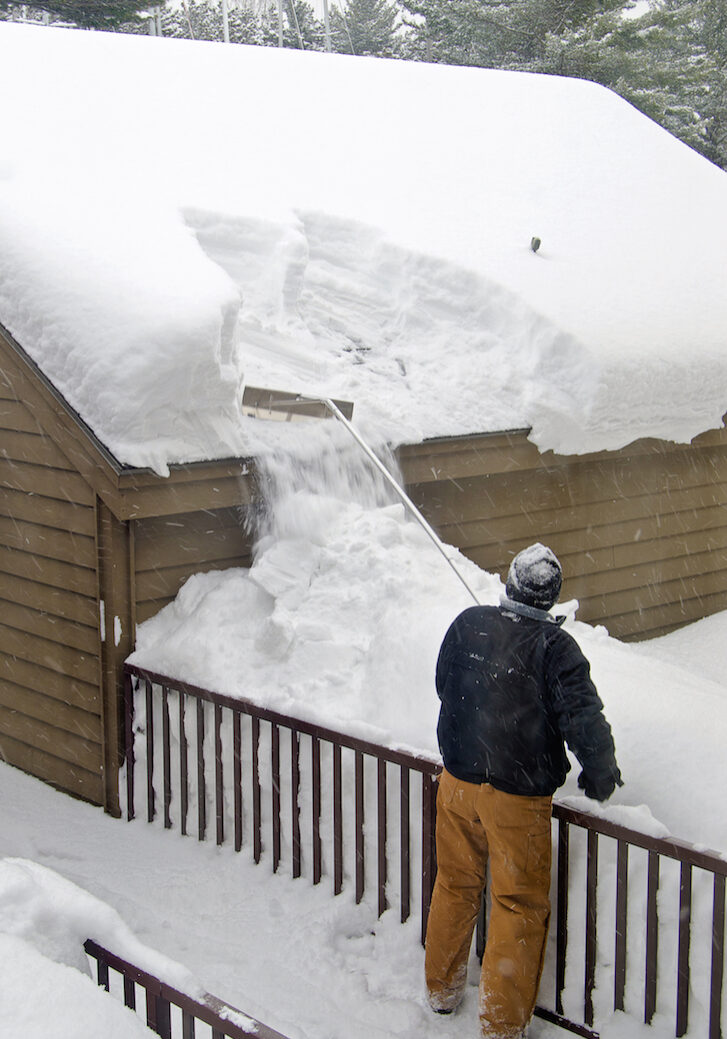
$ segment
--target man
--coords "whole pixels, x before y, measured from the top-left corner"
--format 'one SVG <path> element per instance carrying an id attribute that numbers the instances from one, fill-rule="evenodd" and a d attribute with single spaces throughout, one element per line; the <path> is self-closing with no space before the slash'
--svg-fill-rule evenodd
<path id="1" fill-rule="evenodd" d="M 550 911 L 551 805 L 553 792 L 564 782 L 569 767 L 564 740 L 583 766 L 578 783 L 587 796 L 603 802 L 622 781 L 615 759 L 613 738 L 585 658 L 573 638 L 561 628 L 562 619 L 548 613 L 559 597 L 563 572 L 553 552 L 538 543 L 517 554 L 511 565 L 500 607 L 480 606 L 467 609 L 454 620 L 440 648 L 435 682 L 441 702 L 438 735 L 444 766 L 438 790 L 436 835 L 438 870 L 427 929 L 425 971 L 430 1006 L 439 1013 L 451 1013 L 463 998 L 470 947 L 489 858 L 491 911 L 481 975 L 479 1007 L 482 1039 L 519 1039 L 533 1014 L 542 969 Z"/>

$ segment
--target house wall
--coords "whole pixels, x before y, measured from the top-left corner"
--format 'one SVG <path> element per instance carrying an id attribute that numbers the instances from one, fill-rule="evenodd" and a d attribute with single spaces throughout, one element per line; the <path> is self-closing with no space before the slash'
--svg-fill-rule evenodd
<path id="1" fill-rule="evenodd" d="M 251 502 L 254 479 L 241 459 L 176 467 L 164 480 L 150 471 L 122 468 L 10 335 L 0 325 L 0 757 L 58 787 L 119 813 L 118 772 L 123 752 L 123 662 L 134 647 L 135 626 L 173 599 L 186 577 L 201 570 L 249 564 L 249 542 L 241 523 L 240 506 Z"/>
<path id="2" fill-rule="evenodd" d="M 0 754 L 5 760 L 72 793 L 103 804 L 103 728 L 100 683 L 101 649 L 100 645 L 96 498 L 94 492 L 41 427 L 32 411 L 18 400 L 7 377 L 0 372 Z"/>
<path id="3" fill-rule="evenodd" d="M 504 576 L 515 552 L 537 539 L 549 544 L 564 565 L 563 600 L 580 600 L 579 619 L 605 625 L 612 635 L 626 639 L 641 639 L 663 634 L 684 624 L 727 607 L 727 430 L 723 428 L 700 436 L 690 446 L 645 439 L 619 451 L 568 457 L 539 452 L 527 439 L 527 431 L 435 441 L 401 449 L 400 458 L 408 492 L 444 540 L 455 545 L 481 566 Z"/>
<path id="4" fill-rule="evenodd" d="M 251 563 L 251 540 L 244 528 L 242 515 L 238 507 L 226 507 L 133 520 L 135 591 L 135 623 L 142 623 L 174 599 L 184 581 L 194 573 L 233 567 L 249 567 Z"/>

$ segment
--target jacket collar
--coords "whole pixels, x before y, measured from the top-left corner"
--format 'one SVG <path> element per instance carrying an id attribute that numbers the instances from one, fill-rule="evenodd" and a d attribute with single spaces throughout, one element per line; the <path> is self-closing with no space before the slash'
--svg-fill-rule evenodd
<path id="1" fill-rule="evenodd" d="M 559 626 L 563 624 L 566 616 L 553 616 L 549 611 L 543 610 L 533 606 L 513 600 L 504 595 L 500 596 L 500 605 L 502 609 L 526 617 L 543 622 L 552 623 Z"/>

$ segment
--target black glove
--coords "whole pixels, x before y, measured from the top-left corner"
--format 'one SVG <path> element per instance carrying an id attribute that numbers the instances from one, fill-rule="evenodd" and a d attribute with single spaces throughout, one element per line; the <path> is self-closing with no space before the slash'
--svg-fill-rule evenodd
<path id="1" fill-rule="evenodd" d="M 606 771 L 596 772 L 588 772 L 584 769 L 578 777 L 578 787 L 584 791 L 586 797 L 601 802 L 606 801 L 612 794 L 616 786 L 624 786 L 620 771 L 616 765 Z"/>

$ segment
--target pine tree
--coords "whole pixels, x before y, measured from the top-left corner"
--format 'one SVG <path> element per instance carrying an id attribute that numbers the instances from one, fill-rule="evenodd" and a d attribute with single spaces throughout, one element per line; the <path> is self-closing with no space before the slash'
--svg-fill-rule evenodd
<path id="1" fill-rule="evenodd" d="M 86 0 L 38 0 L 31 5 L 14 0 L 0 0 L 0 14 L 12 14 L 22 8 L 27 8 L 30 13 L 47 14 L 54 20 L 71 23 L 83 28 L 106 29 L 115 29 L 127 23 L 137 21 L 141 12 L 149 8 L 149 2 L 139 2 L 139 0 Z"/>
<path id="2" fill-rule="evenodd" d="M 223 24 L 221 0 L 185 0 L 179 9 L 164 11 L 162 19 L 162 35 L 210 41 L 221 41 L 223 37 Z M 248 5 L 237 6 L 230 3 L 228 7 L 229 38 L 231 43 L 255 45 L 276 46 L 279 42 L 279 28 L 277 6 L 264 9 L 258 14 Z M 297 49 L 324 49 L 324 30 L 322 25 L 315 17 L 312 7 L 301 0 L 285 0 L 283 7 L 283 47 Z"/>
<path id="3" fill-rule="evenodd" d="M 398 13 L 394 5 L 386 0 L 347 0 L 343 8 L 334 7 L 331 13 L 331 27 L 334 50 L 343 53 L 362 55 L 393 56 L 397 53 L 398 43 L 396 38 Z"/>
<path id="4" fill-rule="evenodd" d="M 402 7 L 414 18 L 407 21 L 411 34 L 411 45 L 414 55 L 441 62 L 500 68 L 526 68 L 544 54 L 545 40 L 552 34 L 559 36 L 580 26 L 598 14 L 624 8 L 632 0 L 400 0 Z"/>

